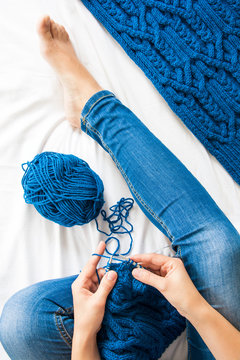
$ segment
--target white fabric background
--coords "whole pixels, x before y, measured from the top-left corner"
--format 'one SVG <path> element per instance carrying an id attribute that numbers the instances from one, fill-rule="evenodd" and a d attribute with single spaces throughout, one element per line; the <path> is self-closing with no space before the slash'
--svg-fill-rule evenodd
<path id="1" fill-rule="evenodd" d="M 0 272 L 0 307 L 16 291 L 26 286 L 41 280 L 65 276 L 77 273 L 82 268 L 102 237 L 96 230 L 94 222 L 82 227 L 64 228 L 42 218 L 31 205 L 25 205 L 21 183 L 22 174 L 21 163 L 32 159 L 37 153 L 47 150 L 74 154 L 85 160 L 102 177 L 105 187 L 105 209 L 116 202 L 123 196 L 131 196 L 128 188 L 109 155 L 87 135 L 71 128 L 64 116 L 62 88 L 52 69 L 40 55 L 36 24 L 41 15 L 48 14 L 65 26 L 69 33 L 79 58 L 104 88 L 114 92 L 123 103 L 133 110 L 157 137 L 178 157 L 206 188 L 217 203 L 236 227 L 240 230 L 240 188 L 217 161 L 208 152 L 172 111 L 140 69 L 136 66 L 107 32 L 78 0 L 45 0 L 25 1 L 9 0 L 1 1 L 0 26 L 0 161 L 0 239 L 1 243 Z M 168 239 L 152 225 L 135 203 L 130 215 L 130 220 L 134 225 L 134 244 L 132 253 L 157 251 L 167 255 L 171 254 Z M 185 333 L 170 346 L 162 357 L 163 360 L 185 360 L 187 355 Z M 1 360 L 9 359 L 1 348 L 0 355 Z"/>

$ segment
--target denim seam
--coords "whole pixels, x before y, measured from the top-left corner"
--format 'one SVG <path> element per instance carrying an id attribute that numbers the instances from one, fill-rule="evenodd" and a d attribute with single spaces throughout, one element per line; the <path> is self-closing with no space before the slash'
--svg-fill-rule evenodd
<path id="1" fill-rule="evenodd" d="M 188 360 L 191 360 L 192 359 L 191 352 L 190 344 L 189 339 L 190 339 L 189 334 L 189 329 L 188 320 L 186 323 L 186 334 L 188 345 Z"/>
<path id="2" fill-rule="evenodd" d="M 70 344 L 72 343 L 72 339 L 68 332 L 67 331 L 63 323 L 62 316 L 62 315 L 66 314 L 69 310 L 72 310 L 72 307 L 70 307 L 64 310 L 60 307 L 59 307 L 55 313 L 54 315 L 55 317 L 55 323 L 58 329 L 60 334 L 63 339 L 71 349 L 72 345 Z"/>
<path id="3" fill-rule="evenodd" d="M 135 195 L 146 210 L 153 216 L 155 220 L 157 220 L 160 224 L 166 231 L 172 241 L 174 240 L 174 238 L 165 224 L 146 204 L 142 199 L 138 193 L 133 186 L 128 177 L 117 160 L 112 152 L 103 140 L 101 134 L 94 128 L 91 125 L 87 120 L 86 117 L 89 113 L 90 109 L 86 116 L 82 118 L 83 122 L 83 124 L 87 123 L 87 128 L 90 128 L 100 139 L 102 143 L 109 153 L 118 167 L 129 186 L 132 190 Z"/>
<path id="4" fill-rule="evenodd" d="M 87 119 L 86 118 L 89 114 L 94 106 L 101 100 L 104 98 L 109 97 L 113 97 L 116 95 L 112 94 L 108 94 L 106 95 L 105 95 L 96 100 L 91 106 L 87 113 L 83 118 L 82 116 L 83 123 L 85 126 L 85 121 L 83 121 Z"/>
<path id="5" fill-rule="evenodd" d="M 178 245 L 178 249 L 181 260 L 182 258 L 181 247 L 182 246 Z"/>

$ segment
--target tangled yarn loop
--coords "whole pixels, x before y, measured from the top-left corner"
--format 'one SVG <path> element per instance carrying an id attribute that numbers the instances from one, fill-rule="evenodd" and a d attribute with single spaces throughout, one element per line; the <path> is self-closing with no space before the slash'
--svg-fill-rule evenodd
<path id="1" fill-rule="evenodd" d="M 157 360 L 165 350 L 182 332 L 185 328 L 185 320 L 169 302 L 164 297 L 158 290 L 135 279 L 131 273 L 134 267 L 131 262 L 125 261 L 124 262 L 111 264 L 111 269 L 117 271 L 118 275 L 117 282 L 108 297 L 106 302 L 105 313 L 101 328 L 97 336 L 98 346 L 102 360 Z"/>
<path id="2" fill-rule="evenodd" d="M 114 240 L 117 242 L 117 246 L 114 252 L 110 252 L 106 246 L 105 250 L 109 255 L 118 256 L 119 254 L 120 246 L 120 242 L 118 238 L 112 235 L 128 234 L 130 240 L 129 248 L 125 253 L 121 253 L 121 255 L 126 255 L 130 252 L 132 248 L 133 240 L 131 233 L 133 230 L 133 226 L 128 220 L 129 213 L 133 206 L 134 202 L 133 198 L 121 198 L 117 203 L 109 208 L 111 213 L 108 217 L 105 210 L 101 210 L 101 214 L 104 220 L 108 223 L 110 234 L 104 231 L 99 229 L 98 222 L 95 218 L 96 226 L 98 231 L 104 234 L 108 237 L 105 242 L 107 245 L 110 241 Z M 126 227 L 125 222 L 127 225 Z"/>
<path id="3" fill-rule="evenodd" d="M 97 217 L 104 203 L 103 194 L 104 188 L 103 183 L 99 176 L 93 171 L 85 161 L 73 155 L 69 155 L 52 152 L 45 152 L 36 155 L 32 161 L 21 165 L 25 173 L 22 179 L 22 184 L 24 191 L 24 198 L 27 204 L 33 204 L 39 213 L 46 218 L 66 227 L 85 224 Z"/>

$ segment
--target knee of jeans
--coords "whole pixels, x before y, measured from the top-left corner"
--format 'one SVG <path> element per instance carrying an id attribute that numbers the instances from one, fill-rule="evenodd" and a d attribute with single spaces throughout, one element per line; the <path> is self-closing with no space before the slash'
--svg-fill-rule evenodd
<path id="1" fill-rule="evenodd" d="M 38 350 L 36 348 L 43 345 L 39 343 L 39 339 L 46 338 L 46 322 L 44 325 L 44 316 L 42 317 L 43 313 L 47 311 L 53 312 L 53 310 L 49 308 L 54 306 L 57 310 L 57 306 L 50 302 L 46 297 L 44 291 L 43 283 L 38 283 L 19 291 L 10 298 L 5 305 L 0 320 L 0 339 L 4 348 L 9 355 L 11 359 L 22 359 L 35 358 L 28 354 Z"/>
<path id="2" fill-rule="evenodd" d="M 239 281 L 240 273 L 239 261 L 240 255 L 240 236 L 237 231 L 229 221 L 222 221 L 218 221 L 210 222 L 197 230 L 190 239 L 187 239 L 186 243 L 181 244 L 181 256 L 190 275 L 195 284 L 204 295 L 208 294 L 208 300 L 211 300 L 213 304 L 217 295 L 225 298 L 227 303 L 233 302 L 232 293 L 235 292 L 234 288 L 238 289 L 240 295 L 240 285 Z M 177 254 L 179 255 L 179 250 Z M 239 297 L 238 295 L 236 301 Z"/>
<path id="3" fill-rule="evenodd" d="M 235 286 L 239 283 L 240 269 L 238 265 L 240 256 L 240 236 L 237 231 L 230 222 L 218 221 L 207 225 L 199 240 L 203 242 L 202 243 L 199 248 L 199 261 L 202 271 L 208 278 L 208 284 L 216 289 L 218 285 L 220 290 L 229 287 Z"/>
<path id="4" fill-rule="evenodd" d="M 240 236 L 235 228 L 228 222 L 219 222 L 211 224 L 206 235 L 206 244 L 205 242 L 203 253 L 198 256 L 202 259 L 198 263 L 200 267 L 199 271 L 202 273 L 202 279 L 201 283 L 205 289 L 202 294 L 210 303 L 213 306 L 238 328 L 240 327 L 240 315 L 238 309 L 239 309 L 240 295 L 240 284 L 239 280 L 240 276 L 240 269 L 239 265 L 240 253 Z"/>
<path id="5" fill-rule="evenodd" d="M 225 263 L 228 267 L 232 266 L 236 266 L 238 268 L 237 264 L 238 264 L 240 256 L 240 236 L 236 229 L 235 229 L 231 223 L 227 222 L 216 222 L 211 225 L 212 231 L 210 231 L 210 241 L 209 245 L 211 253 L 215 256 L 213 259 L 215 263 L 221 265 L 222 269 Z"/>
<path id="6" fill-rule="evenodd" d="M 231 223 L 226 219 L 218 219 L 200 226 L 196 231 L 190 233 L 187 238 L 185 237 L 180 246 L 176 247 L 177 252 L 176 257 L 182 257 L 188 264 L 187 258 L 195 259 L 196 263 L 200 264 L 201 263 L 204 268 L 209 270 L 210 268 L 214 271 L 220 265 L 222 270 L 225 263 L 229 269 L 229 265 L 235 265 L 239 262 L 240 254 L 240 235 Z"/>

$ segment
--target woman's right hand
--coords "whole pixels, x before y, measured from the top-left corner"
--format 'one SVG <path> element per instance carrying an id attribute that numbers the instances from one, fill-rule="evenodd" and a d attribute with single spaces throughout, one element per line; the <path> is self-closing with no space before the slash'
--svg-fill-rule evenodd
<path id="1" fill-rule="evenodd" d="M 212 353 L 215 359 L 220 360 L 233 360 L 240 359 L 240 332 L 225 318 L 209 304 L 207 302 L 198 291 L 191 280 L 185 268 L 183 263 L 180 259 L 152 253 L 153 254 L 144 254 L 136 255 L 129 257 L 134 261 L 139 263 L 148 269 L 135 268 L 132 272 L 133 276 L 138 280 L 154 287 L 160 291 L 173 306 L 177 309 L 180 314 L 188 319 L 198 332 Z"/>
<path id="2" fill-rule="evenodd" d="M 144 283 L 152 286 L 159 290 L 165 297 L 178 311 L 181 315 L 187 318 L 192 311 L 203 301 L 203 299 L 191 280 L 187 272 L 181 259 L 161 255 L 154 253 L 148 254 L 141 254 L 130 256 L 132 260 L 141 264 L 146 269 L 136 268 L 132 271 L 132 275 L 138 280 Z"/>

